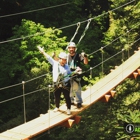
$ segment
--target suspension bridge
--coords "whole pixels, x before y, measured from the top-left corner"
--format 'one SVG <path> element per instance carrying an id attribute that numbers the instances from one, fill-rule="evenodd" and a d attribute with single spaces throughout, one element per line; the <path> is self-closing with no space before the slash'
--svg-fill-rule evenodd
<path id="1" fill-rule="evenodd" d="M 80 122 L 81 116 L 79 116 L 79 113 L 83 111 L 92 105 L 97 101 L 100 100 L 108 102 L 111 97 L 114 97 L 114 95 L 116 91 L 114 90 L 116 86 L 120 84 L 127 78 L 133 77 L 134 78 L 138 78 L 136 77 L 140 75 L 140 47 L 134 54 L 119 66 L 115 67 L 114 68 L 110 73 L 101 79 L 97 83 L 92 86 L 91 86 L 86 90 L 82 92 L 83 104 L 82 108 L 79 109 L 75 107 L 77 106 L 72 106 L 71 111 L 71 115 L 67 115 L 66 112 L 66 105 L 64 104 L 60 107 L 60 111 L 56 112 L 51 111 L 53 110 L 47 110 L 49 111 L 45 114 L 40 114 L 40 116 L 39 117 L 20 125 L 16 127 L 1 133 L 0 134 L 0 140 L 28 140 L 53 128 L 57 126 L 69 127 L 73 127 L 71 126 Z"/>

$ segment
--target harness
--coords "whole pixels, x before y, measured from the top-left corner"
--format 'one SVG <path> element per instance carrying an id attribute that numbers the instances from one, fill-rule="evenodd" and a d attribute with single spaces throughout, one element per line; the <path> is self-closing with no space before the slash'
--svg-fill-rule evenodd
<path id="1" fill-rule="evenodd" d="M 66 82 L 63 80 L 67 77 L 69 77 L 69 75 L 63 76 L 65 75 L 60 72 L 59 63 L 58 65 L 58 74 L 57 81 L 53 83 L 55 87 L 59 88 L 63 88 L 67 86 L 68 85 L 70 81 L 69 80 Z"/>
<path id="2" fill-rule="evenodd" d="M 68 64 L 71 70 L 76 70 L 77 66 L 75 62 L 74 64 L 75 59 L 77 55 L 77 53 L 76 53 L 73 58 L 69 55 L 68 54 L 67 63 Z M 78 83 L 81 81 L 81 78 L 77 77 L 78 75 L 72 79 L 74 80 L 74 81 Z"/>

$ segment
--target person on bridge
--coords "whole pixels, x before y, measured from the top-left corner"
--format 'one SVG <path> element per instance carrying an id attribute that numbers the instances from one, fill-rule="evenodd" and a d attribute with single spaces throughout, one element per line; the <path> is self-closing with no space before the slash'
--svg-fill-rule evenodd
<path id="1" fill-rule="evenodd" d="M 71 113 L 70 109 L 71 109 L 70 91 L 70 79 L 69 75 L 71 75 L 71 71 L 69 67 L 66 63 L 67 63 L 67 54 L 65 52 L 61 52 L 59 55 L 59 57 L 58 61 L 55 60 L 49 55 L 44 51 L 44 49 L 39 46 L 38 47 L 39 51 L 43 54 L 51 65 L 52 65 L 53 69 L 53 80 L 55 89 L 54 92 L 56 108 L 54 109 L 55 113 L 57 111 L 59 111 L 59 107 L 60 101 L 61 91 L 64 95 L 64 97 L 66 101 L 67 110 L 67 114 L 70 115 Z"/>
<path id="2" fill-rule="evenodd" d="M 78 67 L 80 70 L 81 65 L 80 64 L 81 62 L 85 64 L 88 64 L 88 60 L 87 55 L 83 52 L 80 54 L 76 52 L 77 48 L 75 43 L 73 42 L 69 42 L 68 46 L 67 47 L 69 53 L 68 54 L 67 63 L 69 66 L 72 72 L 76 70 Z M 83 101 L 81 95 L 81 78 L 77 76 L 77 77 L 72 78 L 71 83 L 70 95 L 71 99 L 71 104 L 74 105 L 74 96 L 75 94 L 77 104 L 77 108 L 81 108 Z"/>

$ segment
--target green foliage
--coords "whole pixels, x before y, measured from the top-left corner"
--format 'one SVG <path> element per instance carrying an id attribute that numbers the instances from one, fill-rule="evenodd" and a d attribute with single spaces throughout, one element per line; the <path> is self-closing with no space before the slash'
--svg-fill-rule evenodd
<path id="1" fill-rule="evenodd" d="M 38 94 L 36 93 L 38 89 L 43 88 L 45 89 L 47 85 L 52 84 L 52 73 L 50 72 L 51 68 L 51 66 L 47 61 L 40 53 L 37 48 L 37 44 L 38 45 L 44 46 L 45 51 L 49 53 L 50 55 L 55 51 L 57 55 L 63 48 L 67 44 L 65 40 L 66 40 L 66 37 L 60 37 L 62 31 L 57 29 L 48 28 L 48 29 L 44 28 L 44 26 L 40 24 L 37 24 L 31 21 L 27 20 L 23 19 L 25 20 L 22 20 L 21 26 L 16 26 L 13 28 L 13 32 L 14 36 L 9 39 L 20 38 L 15 42 L 10 42 L 2 47 L 1 48 L 1 53 L 0 51 L 1 57 L 1 73 L 3 73 L 4 74 L 0 76 L 0 82 L 2 87 L 12 85 L 18 83 L 22 81 L 25 81 L 25 94 L 27 94 L 26 99 L 26 109 L 27 121 L 36 117 L 40 114 L 47 111 L 49 107 L 49 104 L 47 103 L 49 98 L 47 93 L 48 93 L 48 89 L 38 92 Z M 4 124 L 4 121 L 8 121 L 9 118 L 14 118 L 17 114 L 21 114 L 21 108 L 23 108 L 22 103 L 22 101 L 15 100 L 13 104 L 9 107 L 9 106 L 11 102 L 7 103 L 5 107 L 3 108 L 1 104 L 1 110 L 2 114 L 10 114 L 5 117 L 5 115 L 1 115 L 0 119 Z M 15 87 L 17 88 L 13 88 L 10 90 L 2 90 L 1 93 L 2 96 L 1 99 L 8 99 L 19 95 L 23 92 L 21 87 Z M 45 76 L 39 76 L 43 74 L 48 74 Z M 16 110 L 14 109 L 17 105 L 18 107 Z M 5 78 L 5 84 L 4 82 L 3 78 Z M 37 94 L 29 94 L 32 93 L 32 92 Z M 35 77 L 41 77 L 36 79 Z M 44 109 L 43 106 L 47 106 Z M 10 92 L 11 94 L 8 93 Z M 8 113 L 5 112 L 7 111 Z M 2 129 L 5 127 L 1 128 Z"/>
<path id="2" fill-rule="evenodd" d="M 51 83 L 52 78 L 50 72 L 51 68 L 50 66 L 39 52 L 36 47 L 38 45 L 44 46 L 45 51 L 51 55 L 54 51 L 58 54 L 62 50 L 66 48 L 66 41 L 69 41 L 75 32 L 75 27 L 63 29 L 63 32 L 57 28 L 74 24 L 80 21 L 82 21 L 104 14 L 105 15 L 93 19 L 84 37 L 77 48 L 80 53 L 83 49 L 89 56 L 89 64 L 86 68 L 95 66 L 125 48 L 124 55 L 123 53 L 108 62 L 101 63 L 103 64 L 103 68 L 98 67 L 93 70 L 93 75 L 88 77 L 87 72 L 83 78 L 91 85 L 95 84 L 103 75 L 108 73 L 111 67 L 118 65 L 128 57 L 139 45 L 139 41 L 135 42 L 135 40 L 139 39 L 139 31 L 138 20 L 140 16 L 140 1 L 135 1 L 121 8 L 114 11 L 111 10 L 131 1 L 125 0 L 118 0 L 120 1 L 112 0 L 88 0 L 84 1 L 80 0 L 71 0 L 68 5 L 67 5 L 53 9 L 44 10 L 28 14 L 25 14 L 13 17 L 3 18 L 0 19 L 0 40 L 4 40 L 6 39 L 10 40 L 14 39 L 15 41 L 10 41 L 0 45 L 0 70 L 1 68 L 0 83 L 1 87 L 12 85 L 25 80 L 25 93 L 30 95 L 28 95 L 26 99 L 27 115 L 27 120 L 33 119 L 41 113 L 46 113 L 49 107 L 48 98 L 48 89 L 47 85 Z M 126 122 L 130 122 L 134 123 L 140 121 L 139 106 L 140 106 L 139 95 L 140 84 L 139 79 L 135 81 L 127 79 L 124 83 L 116 87 L 117 94 L 110 102 L 106 104 L 98 102 L 84 112 L 80 114 L 82 117 L 81 123 L 70 129 L 60 128 L 49 135 L 47 138 L 56 140 L 63 139 L 89 140 L 98 139 L 102 140 L 123 139 L 131 138 L 129 134 L 124 133 L 122 126 Z M 29 0 L 25 1 L 21 0 L 17 2 L 13 0 L 11 1 L 1 1 L 0 4 L 2 15 L 6 14 L 17 13 L 21 11 L 27 11 L 59 4 L 67 2 L 64 0 L 46 0 L 35 1 Z M 8 128 L 13 127 L 16 123 L 19 124 L 23 122 L 23 112 L 22 99 L 21 99 L 0 105 L 1 111 L 0 123 L 1 125 L 1 131 Z M 14 88 L 1 91 L 1 100 L 17 96 L 22 94 L 22 84 L 21 86 Z M 85 28 L 87 23 L 81 24 L 80 29 L 74 41 L 78 42 Z M 98 53 L 92 53 L 105 45 L 108 45 Z M 32 81 L 30 80 L 43 74 L 47 74 L 46 75 Z M 53 107 L 53 96 L 51 93 L 51 107 Z M 45 90 L 36 91 L 41 88 Z M 16 121 L 15 117 L 19 114 Z M 29 93 L 35 92 L 35 94 L 29 94 Z M 108 14 L 105 14 L 108 10 Z M 11 30 L 13 27 L 13 33 Z"/>

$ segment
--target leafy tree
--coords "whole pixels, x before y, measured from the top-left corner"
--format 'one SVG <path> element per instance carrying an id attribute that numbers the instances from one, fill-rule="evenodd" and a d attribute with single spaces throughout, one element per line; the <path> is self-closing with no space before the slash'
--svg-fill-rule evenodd
<path id="1" fill-rule="evenodd" d="M 42 45 L 50 55 L 55 50 L 57 54 L 66 47 L 66 41 L 70 40 L 76 28 L 74 27 L 63 29 L 63 32 L 55 28 L 57 28 L 72 24 L 97 16 L 110 10 L 110 6 L 113 9 L 131 1 L 125 0 L 116 1 L 112 0 L 108 1 L 96 0 L 80 1 L 82 0 L 72 0 L 69 5 L 64 6 L 60 8 L 55 8 L 55 12 L 51 9 L 29 14 L 21 16 L 15 16 L 19 18 L 9 18 L 1 22 L 0 23 L 2 26 L 6 22 L 8 26 L 7 29 L 1 26 L 1 40 L 5 40 L 7 37 L 11 36 L 10 40 L 15 39 L 15 41 L 4 44 L 1 45 L 0 50 L 0 66 L 2 75 L 0 77 L 0 83 L 1 87 L 11 85 L 25 80 L 25 92 L 26 94 L 39 89 L 43 88 L 45 89 L 35 94 L 28 95 L 26 99 L 27 115 L 27 120 L 33 119 L 41 113 L 47 111 L 48 105 L 48 90 L 46 86 L 51 83 L 50 66 L 36 48 L 37 45 Z M 139 1 L 136 1 L 114 11 L 109 11 L 109 13 L 94 19 L 91 23 L 83 39 L 78 47 L 78 51 L 84 50 L 89 56 L 91 60 L 89 63 L 91 67 L 96 65 L 102 62 L 102 55 L 104 60 L 119 51 L 125 49 L 124 54 L 119 55 L 110 61 L 104 64 L 104 73 L 107 74 L 112 66 L 120 64 L 120 62 L 125 60 L 139 45 L 139 41 L 134 41 L 139 39 L 139 26 L 137 22 L 139 18 Z M 104 139 L 111 140 L 116 138 L 119 139 L 125 138 L 130 136 L 126 135 L 123 130 L 118 128 L 122 127 L 123 123 L 130 121 L 133 122 L 139 122 L 139 92 L 140 86 L 133 81 L 128 81 L 117 87 L 117 94 L 115 98 L 110 101 L 107 105 L 99 102 L 94 105 L 80 115 L 82 115 L 82 120 L 80 124 L 75 126 L 71 129 L 60 128 L 52 134 L 46 137 L 57 139 L 69 139 Z M 21 99 L 1 105 L 1 115 L 0 119 L 1 127 L 1 131 L 8 128 L 13 127 L 17 124 L 23 123 L 23 111 L 19 111 L 24 107 L 20 104 L 24 102 Z M 30 10 L 43 7 L 67 2 L 62 0 L 60 1 L 32 1 L 30 0 L 26 1 L 20 0 L 19 3 L 18 8 L 13 8 L 16 1 L 10 1 L 10 7 L 8 11 L 5 6 L 9 4 L 9 1 L 2 1 L 0 5 L 4 15 L 6 10 L 8 15 L 11 11 L 16 12 Z M 11 89 L 3 90 L 1 93 L 1 100 L 17 96 L 22 94 L 22 84 L 21 86 Z M 101 68 L 97 67 L 94 71 L 95 78 L 89 81 L 94 84 L 99 79 L 98 75 Z M 87 23 L 81 25 L 80 30 L 74 41 L 77 43 L 83 32 Z M 48 75 L 36 80 L 30 81 L 30 79 L 46 73 L 48 73 Z M 108 45 L 107 47 L 95 54 L 90 54 L 105 45 Z M 4 32 L 12 28 L 13 27 L 13 32 L 3 36 L 2 34 L 7 34 Z M 108 44 L 118 37 L 121 37 L 112 43 L 109 45 Z M 17 115 L 18 121 L 14 120 Z M 20 23 L 22 18 L 26 19 Z M 9 117 L 11 121 L 7 122 Z M 139 78 L 137 82 L 139 84 Z M 6 123 L 6 126 L 2 125 Z"/>
<path id="2" fill-rule="evenodd" d="M 124 49 L 126 50 L 124 59 L 130 57 L 130 53 L 131 55 L 136 48 L 137 50 L 137 47 L 139 43 L 138 41 L 134 42 L 139 38 L 139 27 L 137 19 L 139 19 L 139 7 L 140 3 L 138 2 L 130 2 L 126 0 L 117 1 L 111 0 L 112 4 L 110 5 L 112 9 L 116 7 L 121 7 L 114 11 L 110 11 L 109 14 L 110 23 L 110 27 L 106 33 L 105 32 L 105 37 L 102 41 L 106 44 L 108 44 L 108 42 L 112 42 L 113 39 L 116 39 L 111 46 L 105 49 L 106 52 L 108 52 L 108 55 L 113 54 L 116 50 L 118 51 Z M 118 59 L 117 57 L 116 61 Z M 124 5 L 126 6 L 123 6 Z"/>

